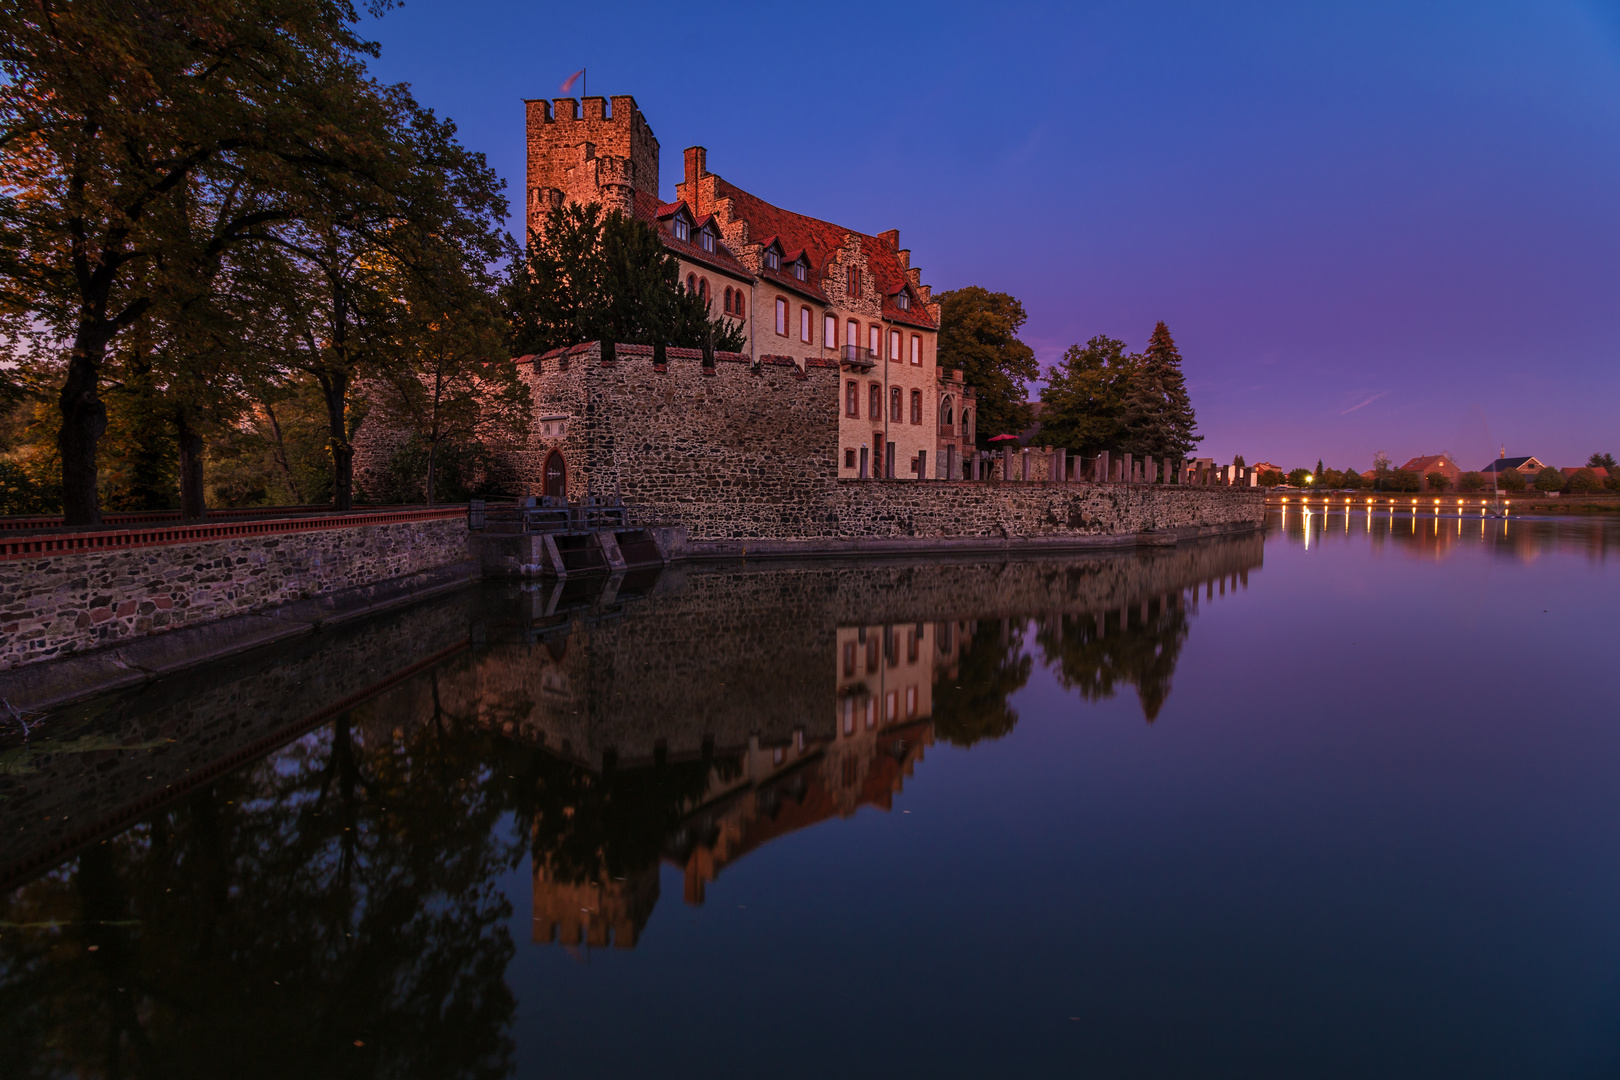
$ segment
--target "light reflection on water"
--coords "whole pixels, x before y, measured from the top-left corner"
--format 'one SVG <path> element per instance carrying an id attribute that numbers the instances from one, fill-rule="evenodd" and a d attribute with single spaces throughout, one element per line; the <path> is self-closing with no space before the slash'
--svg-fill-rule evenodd
<path id="1" fill-rule="evenodd" d="M 1057 560 L 694 569 L 555 588 L 493 587 L 44 719 L 42 740 L 0 744 L 0 863 L 15 883 L 0 919 L 0 1042 L 16 1075 L 1046 1075 L 1608 1075 L 1620 1054 L 1620 942 L 1612 777 L 1620 757 L 1604 680 L 1616 586 L 1606 555 L 1620 534 L 1606 521 L 1375 511 L 1275 512 L 1266 533 L 1147 553 Z M 232 755 L 279 739 L 280 747 L 242 766 Z M 436 667 L 400 676 L 413 657 L 440 653 Z"/>

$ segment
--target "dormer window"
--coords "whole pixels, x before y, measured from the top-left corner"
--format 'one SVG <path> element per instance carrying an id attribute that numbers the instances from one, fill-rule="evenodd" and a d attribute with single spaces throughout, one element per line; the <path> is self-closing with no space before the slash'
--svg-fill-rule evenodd
<path id="1" fill-rule="evenodd" d="M 909 294 L 904 291 L 898 294 L 896 300 L 897 306 L 902 310 L 909 310 L 910 305 L 909 300 Z"/>
<path id="2" fill-rule="evenodd" d="M 796 279 L 802 281 L 806 280 L 807 274 L 807 270 L 806 265 L 802 259 L 795 262 L 792 267 L 793 275 Z"/>
<path id="3" fill-rule="evenodd" d="M 713 232 L 705 227 L 699 234 L 700 247 L 707 252 L 713 252 L 714 248 L 715 238 Z"/>
<path id="4" fill-rule="evenodd" d="M 679 241 L 684 242 L 689 242 L 690 238 L 690 227 L 689 222 L 682 217 L 678 215 L 673 219 L 672 227 L 675 238 Z"/>
<path id="5" fill-rule="evenodd" d="M 765 265 L 768 269 L 775 270 L 780 270 L 780 256 L 778 252 L 773 249 L 767 249 L 764 254 Z"/>

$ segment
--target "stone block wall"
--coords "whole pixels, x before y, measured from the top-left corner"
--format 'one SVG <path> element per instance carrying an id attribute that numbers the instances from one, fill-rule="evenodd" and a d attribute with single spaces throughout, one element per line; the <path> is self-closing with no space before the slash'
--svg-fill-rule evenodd
<path id="1" fill-rule="evenodd" d="M 392 579 L 467 559 L 466 519 L 455 517 L 238 537 L 208 542 L 50 554 L 0 563 L 0 669 L 46 660 L 143 636 Z"/>
<path id="2" fill-rule="evenodd" d="M 721 353 L 712 367 L 704 367 L 696 350 L 669 349 L 669 362 L 655 366 L 649 347 L 619 346 L 616 361 L 603 362 L 599 344 L 590 343 L 536 357 L 523 367 L 539 414 L 567 413 L 567 435 L 548 439 L 532 433 L 527 444 L 506 451 L 527 493 L 539 493 L 544 459 L 555 448 L 568 462 L 570 495 L 620 495 L 649 522 L 683 526 L 691 541 L 808 541 L 889 538 L 994 538 L 1128 535 L 1193 527 L 1260 525 L 1265 513 L 1260 492 L 1173 485 L 1045 484 L 1052 456 L 1047 451 L 1030 451 L 1030 483 L 839 479 L 841 373 L 833 362 L 770 357 L 755 366 L 743 355 Z M 1013 454 L 1015 474 L 1021 476 L 1020 454 Z"/>

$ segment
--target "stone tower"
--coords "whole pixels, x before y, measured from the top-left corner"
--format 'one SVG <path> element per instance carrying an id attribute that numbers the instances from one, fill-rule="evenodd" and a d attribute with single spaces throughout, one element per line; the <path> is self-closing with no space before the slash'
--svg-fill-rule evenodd
<path id="1" fill-rule="evenodd" d="M 644 201 L 657 204 L 659 187 L 659 145 L 632 96 L 617 96 L 610 99 L 599 97 L 583 98 L 583 116 L 576 99 L 526 99 L 527 155 L 526 216 L 529 230 L 541 231 L 550 209 L 574 203 L 600 202 L 606 209 L 617 209 L 628 215 L 633 214 L 638 191 Z"/>

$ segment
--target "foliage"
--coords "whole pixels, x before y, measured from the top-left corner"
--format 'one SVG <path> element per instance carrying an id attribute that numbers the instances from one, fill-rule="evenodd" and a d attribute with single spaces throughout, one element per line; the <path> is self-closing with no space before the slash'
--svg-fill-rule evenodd
<path id="1" fill-rule="evenodd" d="M 1603 490 L 1603 484 L 1591 467 L 1585 467 L 1577 470 L 1568 477 L 1564 490 L 1571 493 L 1586 494 Z"/>
<path id="2" fill-rule="evenodd" d="M 709 317 L 713 303 L 688 292 L 679 280 L 679 260 L 664 248 L 652 226 L 594 203 L 569 205 L 551 210 L 543 232 L 531 234 L 525 255 L 511 254 L 501 297 L 509 330 L 510 349 L 516 354 L 538 353 L 587 341 L 701 348 L 710 356 L 715 351 L 740 351 L 745 345 L 741 321 L 722 314 Z"/>
<path id="3" fill-rule="evenodd" d="M 1450 488 L 1450 481 L 1444 473 L 1437 471 L 1432 471 L 1424 478 L 1429 491 L 1443 492 Z"/>
<path id="4" fill-rule="evenodd" d="M 1138 359 L 1126 353 L 1124 342 L 1098 335 L 1090 339 L 1084 348 L 1074 344 L 1067 350 L 1059 366 L 1049 367 L 1039 396 L 1042 402 L 1041 428 L 1034 441 L 1040 445 L 1061 446 L 1081 455 L 1092 455 L 1105 448 L 1117 447 L 1121 443 L 1125 388 Z"/>
<path id="5" fill-rule="evenodd" d="M 1233 462 L 1234 467 L 1241 469 L 1246 467 L 1246 462 L 1244 457 L 1241 453 L 1234 457 Z"/>
<path id="6" fill-rule="evenodd" d="M 1320 467 L 1315 475 L 1314 486 L 1323 490 L 1337 489 L 1342 486 L 1343 474 L 1338 470 Z"/>
<path id="7" fill-rule="evenodd" d="M 1458 485 L 1459 491 L 1472 493 L 1481 491 L 1490 486 L 1488 479 L 1481 473 L 1474 470 L 1460 474 Z"/>
<path id="8" fill-rule="evenodd" d="M 1616 470 L 1620 465 L 1610 453 L 1595 453 L 1590 456 L 1586 465 L 1591 468 L 1604 468 L 1611 471 Z"/>
<path id="9" fill-rule="evenodd" d="M 1312 474 L 1308 469 L 1302 467 L 1291 470 L 1287 477 L 1287 481 L 1290 486 L 1299 487 L 1305 487 L 1307 480 Z"/>
<path id="10" fill-rule="evenodd" d="M 1340 487 L 1350 490 L 1358 490 L 1365 486 L 1367 481 L 1358 471 L 1352 467 L 1344 469 L 1340 476 Z"/>
<path id="11" fill-rule="evenodd" d="M 1382 490 L 1393 492 L 1406 492 L 1415 493 L 1421 490 L 1422 479 L 1416 471 L 1404 469 L 1395 469 L 1388 472 L 1382 479 Z"/>
<path id="12" fill-rule="evenodd" d="M 1546 492 L 1561 491 L 1565 484 L 1565 479 L 1560 470 L 1550 467 L 1546 467 L 1539 472 L 1533 485 L 1537 491 Z"/>
<path id="13" fill-rule="evenodd" d="M 937 362 L 942 369 L 962 371 L 965 382 L 975 388 L 977 416 L 975 435 L 978 446 L 984 449 L 995 435 L 1019 433 L 1030 425 L 1033 415 L 1026 399 L 1026 383 L 1039 377 L 1039 367 L 1032 349 L 1017 337 L 1027 317 L 1022 304 L 1013 296 L 972 285 L 938 294 L 941 312 Z"/>
<path id="14" fill-rule="evenodd" d="M 1286 479 L 1283 473 L 1278 470 L 1268 470 L 1260 474 L 1258 483 L 1263 487 L 1273 488 L 1284 483 Z"/>
<path id="15" fill-rule="evenodd" d="M 1135 454 L 1180 458 L 1192 453 L 1203 437 L 1195 434 L 1196 418 L 1181 369 L 1182 359 L 1165 323 L 1161 320 L 1155 326 L 1146 349 L 1127 382 L 1122 420 L 1125 431 L 1124 450 Z"/>
<path id="16" fill-rule="evenodd" d="M 39 480 L 14 460 L 0 459 L 0 515 L 49 515 L 58 513 L 60 508 L 60 484 Z"/>
<path id="17" fill-rule="evenodd" d="M 1516 469 L 1509 469 L 1498 472 L 1497 486 L 1501 491 L 1513 493 L 1523 492 L 1528 487 L 1523 473 Z"/>
<path id="18" fill-rule="evenodd" d="M 1375 451 L 1373 462 L 1373 471 L 1377 473 L 1389 472 L 1393 465 L 1387 453 L 1381 450 Z"/>

